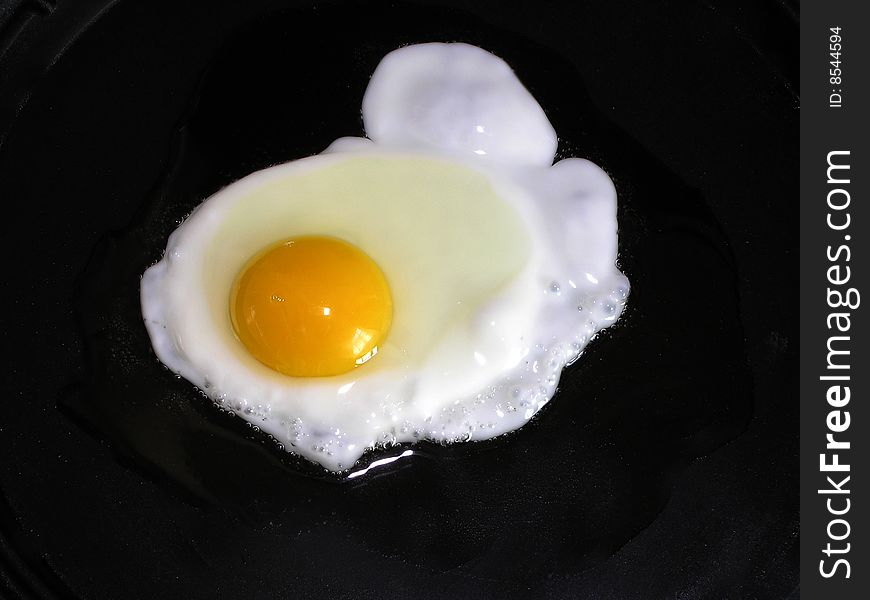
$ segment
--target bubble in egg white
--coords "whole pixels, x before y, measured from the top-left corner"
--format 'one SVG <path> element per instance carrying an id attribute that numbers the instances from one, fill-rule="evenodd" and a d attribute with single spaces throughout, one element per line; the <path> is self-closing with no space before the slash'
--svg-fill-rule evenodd
<path id="1" fill-rule="evenodd" d="M 523 426 L 554 396 L 563 367 L 577 359 L 596 332 L 616 322 L 629 294 L 629 282 L 616 267 L 617 231 L 615 190 L 609 177 L 591 161 L 571 158 L 552 165 L 558 139 L 544 112 L 503 60 L 473 45 L 432 43 L 405 47 L 388 54 L 374 72 L 363 101 L 363 118 L 368 138 L 339 138 L 323 154 L 251 174 L 204 202 L 170 237 L 164 258 L 144 274 L 141 288 L 143 315 L 156 354 L 165 365 L 197 386 L 218 404 L 274 438 L 282 447 L 336 471 L 350 468 L 368 448 L 424 440 L 451 443 L 488 439 Z M 243 263 L 254 250 L 275 242 L 276 221 L 326 223 L 315 205 L 294 216 L 279 198 L 310 182 L 328 184 L 335 181 L 317 173 L 352 173 L 360 185 L 385 185 L 370 178 L 406 178 L 409 166 L 418 166 L 429 187 L 467 180 L 493 193 L 488 201 L 504 207 L 475 226 L 467 222 L 478 196 L 459 202 L 454 220 L 419 223 L 401 213 L 402 194 L 381 203 L 368 226 L 394 232 L 393 240 L 424 245 L 444 227 L 465 228 L 471 233 L 461 238 L 481 253 L 525 249 L 509 280 L 470 304 L 464 294 L 479 285 L 475 257 L 447 259 L 418 251 L 416 256 L 447 281 L 456 276 L 455 290 L 433 290 L 465 312 L 427 304 L 426 277 L 417 277 L 400 261 L 410 248 L 393 248 L 358 223 L 368 218 L 334 217 L 335 236 L 347 239 L 375 258 L 388 279 L 405 277 L 405 285 L 394 288 L 394 329 L 375 358 L 347 375 L 327 378 L 291 378 L 270 371 L 240 351 L 220 312 L 230 293 L 211 290 L 209 284 L 235 275 L 218 271 L 213 262 Z M 426 321 L 427 310 L 439 310 L 460 320 L 425 326 L 402 319 L 399 312 L 413 309 L 418 320 Z M 427 332 L 432 347 L 415 348 L 414 327 Z M 274 215 L 242 210 L 244 204 L 273 207 Z M 265 229 L 265 239 L 257 243 L 255 226 Z M 342 210 L 363 210 L 349 203 Z M 212 260 L 215 247 L 222 260 Z"/>

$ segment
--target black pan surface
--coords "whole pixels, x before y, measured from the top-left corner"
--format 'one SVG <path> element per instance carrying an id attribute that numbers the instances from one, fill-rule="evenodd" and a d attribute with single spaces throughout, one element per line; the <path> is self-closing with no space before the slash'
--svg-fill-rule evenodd
<path id="1" fill-rule="evenodd" d="M 798 539 L 797 452 L 797 7 L 770 1 L 746 5 L 552 2 L 513 8 L 494 1 L 465 6 L 452 2 L 78 2 L 5 2 L 0 24 L 0 192 L 4 201 L 3 392 L 0 408 L 0 597 L 74 598 L 796 598 Z M 620 264 L 633 286 L 622 322 L 601 334 L 564 374 L 556 398 L 521 431 L 487 442 L 444 447 L 421 443 L 410 456 L 352 479 L 331 476 L 287 454 L 236 418 L 223 413 L 155 361 L 138 309 L 138 277 L 160 256 L 168 234 L 201 199 L 253 170 L 321 151 L 335 137 L 362 134 L 359 106 L 368 78 L 382 55 L 399 45 L 425 41 L 467 41 L 502 55 L 540 102 L 560 136 L 559 155 L 588 157 L 609 172 L 619 190 Z M 390 447 L 365 456 L 358 468 L 404 450 Z"/>

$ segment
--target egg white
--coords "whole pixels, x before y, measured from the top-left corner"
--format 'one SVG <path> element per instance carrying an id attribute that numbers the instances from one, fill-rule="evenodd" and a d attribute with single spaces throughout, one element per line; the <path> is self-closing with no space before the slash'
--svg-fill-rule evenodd
<path id="1" fill-rule="evenodd" d="M 462 44 L 426 44 L 397 49 L 382 61 L 372 78 L 362 108 L 368 137 L 338 139 L 325 153 L 254 173 L 210 197 L 170 236 L 163 259 L 145 272 L 141 287 L 143 317 L 158 358 L 218 402 L 269 433 L 287 448 L 332 470 L 347 469 L 372 446 L 425 439 L 442 442 L 488 438 L 520 427 L 553 396 L 563 366 L 576 358 L 594 333 L 617 320 L 628 293 L 628 282 L 616 267 L 616 193 L 608 176 L 588 160 L 566 159 L 551 167 L 557 139 L 542 110 L 504 62 L 479 48 Z M 227 311 L 231 281 L 251 256 L 275 241 L 306 234 L 332 235 L 353 243 L 374 259 L 388 278 L 394 299 L 394 323 L 376 358 L 343 376 L 295 379 L 276 373 L 253 359 L 234 336 Z"/>

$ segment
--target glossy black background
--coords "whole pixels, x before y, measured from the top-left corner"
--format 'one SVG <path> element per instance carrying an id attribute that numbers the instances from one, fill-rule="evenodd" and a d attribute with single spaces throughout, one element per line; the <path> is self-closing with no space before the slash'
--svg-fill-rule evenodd
<path id="1" fill-rule="evenodd" d="M 90 4 L 9 3 L 3 37 L 5 77 L 0 84 L 0 191 L 5 209 L 4 391 L 0 405 L 0 525 L 4 592 L 39 597 L 406 597 L 781 598 L 797 586 L 796 222 L 797 92 L 797 22 L 792 7 L 771 2 L 740 9 L 691 2 L 671 5 L 540 3 L 518 10 L 494 2 L 459 8 L 438 2 L 288 3 L 262 3 L 118 3 L 75 38 Z M 276 452 L 236 420 L 223 415 L 154 362 L 136 309 L 138 274 L 158 256 L 173 224 L 203 197 L 251 170 L 318 151 L 337 136 L 361 134 L 358 104 L 369 74 L 383 53 L 405 42 L 462 39 L 503 55 L 545 108 L 561 138 L 560 155 L 594 159 L 612 175 L 620 194 L 620 262 L 634 285 L 623 323 L 602 335 L 564 376 L 556 399 L 522 431 L 494 442 L 453 447 L 419 446 L 415 456 L 349 483 L 326 477 Z"/>

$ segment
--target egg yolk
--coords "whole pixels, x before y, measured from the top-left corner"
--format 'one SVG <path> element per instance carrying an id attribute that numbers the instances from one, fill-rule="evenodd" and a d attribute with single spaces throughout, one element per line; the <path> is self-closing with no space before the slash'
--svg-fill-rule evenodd
<path id="1" fill-rule="evenodd" d="M 252 258 L 236 278 L 230 297 L 230 317 L 237 337 L 257 360 L 283 374 L 298 377 L 330 376 L 345 373 L 365 363 L 377 354 L 379 345 L 386 336 L 392 320 L 392 299 L 385 276 L 375 262 L 358 248 L 342 240 L 321 236 L 305 236 L 286 240 L 270 246 Z"/>

